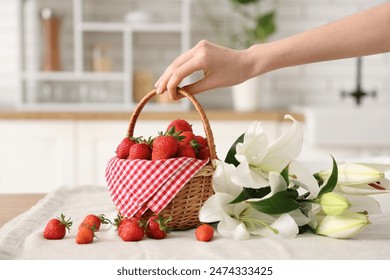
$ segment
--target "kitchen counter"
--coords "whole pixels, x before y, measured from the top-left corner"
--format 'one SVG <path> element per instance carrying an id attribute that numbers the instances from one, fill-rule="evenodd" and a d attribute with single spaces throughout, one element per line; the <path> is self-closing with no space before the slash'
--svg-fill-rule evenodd
<path id="1" fill-rule="evenodd" d="M 0 259 L 13 260 L 47 259 L 56 260 L 64 259 L 69 260 L 156 260 L 292 260 L 371 260 L 390 259 L 389 247 L 390 243 L 390 205 L 389 194 L 384 194 L 377 197 L 383 213 L 370 216 L 372 224 L 366 229 L 350 240 L 339 240 L 317 235 L 307 232 L 292 239 L 258 237 L 247 240 L 235 240 L 223 238 L 217 231 L 212 242 L 204 243 L 198 242 L 194 237 L 194 229 L 171 232 L 168 238 L 158 241 L 158 250 L 156 250 L 156 240 L 145 237 L 141 242 L 126 243 L 119 238 L 114 228 L 108 225 L 103 227 L 96 233 L 97 237 L 91 245 L 79 246 L 75 241 L 78 226 L 86 215 L 90 213 L 104 213 L 108 219 L 113 220 L 117 214 L 116 209 L 106 188 L 91 185 L 78 187 L 61 187 L 50 193 L 43 198 L 29 210 L 8 223 L 0 229 Z M 42 239 L 42 232 L 48 220 L 61 214 L 72 218 L 73 228 L 62 241 L 52 242 Z M 21 205 L 21 201 L 28 201 L 18 196 L 19 201 L 14 205 Z M 188 255 L 188 248 L 192 249 Z"/>
<path id="2" fill-rule="evenodd" d="M 28 210 L 34 205 L 41 199 L 46 195 L 43 194 L 0 194 L 0 228 L 5 224 L 14 218 Z"/>
<path id="3" fill-rule="evenodd" d="M 0 113 L 0 120 L 21 120 L 25 119 L 38 120 L 128 120 L 131 116 L 131 112 L 119 111 L 41 111 L 19 110 L 2 110 Z M 276 110 L 253 112 L 238 112 L 231 110 L 207 110 L 206 113 L 209 120 L 273 120 L 278 121 L 283 120 L 285 114 L 292 114 L 298 121 L 303 121 L 303 115 L 289 112 L 288 110 Z M 200 118 L 196 111 L 184 111 L 182 112 L 142 112 L 139 117 L 140 120 L 171 120 L 176 118 L 180 118 L 188 120 L 196 120 Z"/>

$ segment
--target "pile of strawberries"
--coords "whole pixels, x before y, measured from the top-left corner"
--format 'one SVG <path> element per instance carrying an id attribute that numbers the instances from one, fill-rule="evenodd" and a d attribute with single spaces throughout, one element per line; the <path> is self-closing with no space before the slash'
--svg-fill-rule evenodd
<path id="1" fill-rule="evenodd" d="M 133 217 L 129 218 L 121 217 L 119 214 L 117 219 L 115 219 L 115 224 L 117 227 L 118 234 L 123 241 L 139 241 L 143 239 L 144 235 L 150 238 L 155 239 L 164 239 L 169 232 L 168 224 L 171 218 L 165 218 L 159 215 L 153 215 L 145 221 L 145 220 L 139 218 Z"/>
<path id="2" fill-rule="evenodd" d="M 200 135 L 195 135 L 192 128 L 192 125 L 185 120 L 181 119 L 178 119 L 171 122 L 166 129 L 165 132 L 159 132 L 159 135 L 155 137 L 146 139 L 142 137 L 126 137 L 121 141 L 116 150 L 116 154 L 118 158 L 132 160 L 136 159 L 153 160 L 159 160 L 180 157 L 187 157 L 196 158 L 204 160 L 210 158 L 210 152 L 206 138 Z"/>
<path id="3" fill-rule="evenodd" d="M 145 235 L 150 238 L 155 239 L 165 239 L 169 231 L 168 224 L 171 218 L 165 218 L 159 215 L 153 215 L 146 220 L 137 218 L 136 217 L 126 218 L 119 215 L 114 221 L 119 237 L 124 241 L 139 241 L 143 239 Z M 88 244 L 93 243 L 94 238 L 96 237 L 95 232 L 99 231 L 102 224 L 112 224 L 112 222 L 103 215 L 88 214 L 80 224 L 78 230 L 75 240 L 77 244 Z M 73 223 L 69 217 L 67 220 L 65 215 L 61 214 L 61 217 L 50 219 L 46 225 L 42 235 L 46 239 L 64 239 L 67 230 L 69 232 Z M 200 241 L 210 241 L 213 237 L 214 233 L 214 229 L 211 225 L 203 224 L 196 229 L 195 234 L 196 239 Z"/>

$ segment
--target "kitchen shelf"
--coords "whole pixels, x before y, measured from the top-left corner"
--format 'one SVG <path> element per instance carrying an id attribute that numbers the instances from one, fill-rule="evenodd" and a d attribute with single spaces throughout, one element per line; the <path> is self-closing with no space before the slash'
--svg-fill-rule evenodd
<path id="1" fill-rule="evenodd" d="M 126 5 L 129 12 L 143 9 L 148 12 L 148 5 L 156 12 L 163 11 L 156 5 L 170 5 L 175 8 L 177 14 L 172 17 L 167 17 L 149 21 L 127 22 L 123 16 L 117 16 L 119 7 L 115 7 L 116 18 L 104 19 L 99 18 L 99 9 L 104 11 L 104 15 L 110 15 L 110 0 L 102 0 L 94 2 L 87 0 L 74 0 L 60 3 L 54 0 L 19 0 L 21 9 L 19 16 L 21 61 L 20 66 L 20 91 L 14 100 L 17 108 L 53 108 L 65 109 L 91 106 L 99 110 L 106 108 L 131 109 L 137 104 L 140 94 L 145 94 L 152 89 L 154 81 L 163 70 L 162 66 L 156 70 L 156 63 L 151 63 L 145 48 L 158 60 L 160 65 L 168 65 L 174 57 L 190 48 L 191 16 L 191 0 L 169 0 L 165 1 L 147 0 L 136 0 L 122 1 L 120 5 Z M 60 47 L 62 67 L 53 71 L 42 71 L 41 58 L 45 40 L 39 15 L 43 8 L 50 8 L 55 14 L 61 12 Z M 77 100 L 78 94 L 73 94 L 76 98 L 67 98 L 62 101 L 52 97 L 45 99 L 46 94 L 42 93 L 43 89 L 52 88 L 59 88 L 63 91 L 77 91 L 77 88 L 87 85 L 91 88 L 104 86 L 107 92 L 105 100 Z M 189 101 L 184 99 L 173 103 L 163 103 L 153 102 L 144 109 L 162 111 L 166 110 L 183 111 L 190 109 Z M 97 51 L 106 51 L 105 55 L 109 63 L 106 69 L 99 70 L 92 62 Z M 150 36 L 158 38 L 168 38 L 164 46 L 164 40 L 158 40 L 158 44 L 154 44 Z M 146 72 L 150 75 L 139 76 Z M 140 93 L 140 89 L 148 91 Z M 170 55 L 161 55 L 165 52 Z"/>
<path id="2" fill-rule="evenodd" d="M 89 23 L 84 23 L 80 25 L 81 30 L 86 31 L 92 31 L 103 32 L 107 31 L 114 32 L 132 32 L 130 31 L 137 32 L 181 32 L 183 28 L 182 24 L 178 23 L 142 23 L 138 24 L 122 23 L 115 23 L 93 22 L 87 22 Z"/>
<path id="3" fill-rule="evenodd" d="M 75 81 L 77 80 L 94 81 L 108 80 L 113 81 L 124 81 L 126 78 L 126 73 L 122 72 L 101 73 L 89 72 L 61 72 L 55 73 L 39 72 L 34 73 L 23 73 L 21 78 L 24 80 L 32 80 L 41 81 L 45 80 L 50 81 Z"/>

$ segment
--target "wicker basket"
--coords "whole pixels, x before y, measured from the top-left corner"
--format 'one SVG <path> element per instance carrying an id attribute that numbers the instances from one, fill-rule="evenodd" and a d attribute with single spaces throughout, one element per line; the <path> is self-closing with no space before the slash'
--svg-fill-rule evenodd
<path id="1" fill-rule="evenodd" d="M 168 227 L 175 230 L 182 230 L 196 227 L 200 224 L 199 217 L 199 210 L 207 199 L 213 194 L 212 181 L 212 176 L 214 172 L 213 160 L 217 159 L 213 135 L 210 126 L 209 122 L 203 109 L 194 96 L 188 93 L 182 89 L 178 89 L 178 93 L 189 99 L 199 114 L 202 122 L 205 134 L 210 151 L 210 159 L 209 163 L 199 170 L 176 195 L 173 199 L 160 213 L 162 215 L 172 217 Z M 128 134 L 130 137 L 134 135 L 134 129 L 139 115 L 144 107 L 153 97 L 157 95 L 155 90 L 152 90 L 138 103 L 131 117 L 128 129 Z M 142 216 L 146 218 L 152 214 L 149 210 Z"/>

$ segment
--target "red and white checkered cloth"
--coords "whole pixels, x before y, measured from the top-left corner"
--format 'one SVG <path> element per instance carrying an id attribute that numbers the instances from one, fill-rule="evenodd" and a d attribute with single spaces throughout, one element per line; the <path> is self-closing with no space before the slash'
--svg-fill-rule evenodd
<path id="1" fill-rule="evenodd" d="M 153 161 L 147 160 L 129 160 L 113 157 L 108 161 L 105 175 L 111 197 L 119 212 L 126 217 L 141 216 L 148 208 L 157 214 L 164 209 L 186 183 L 203 167 L 207 164 L 208 160 L 202 160 L 184 157 Z"/>

